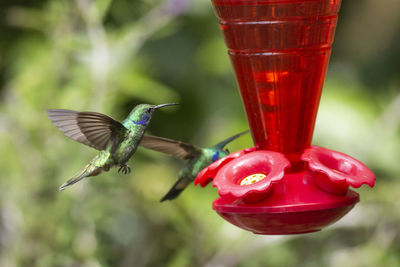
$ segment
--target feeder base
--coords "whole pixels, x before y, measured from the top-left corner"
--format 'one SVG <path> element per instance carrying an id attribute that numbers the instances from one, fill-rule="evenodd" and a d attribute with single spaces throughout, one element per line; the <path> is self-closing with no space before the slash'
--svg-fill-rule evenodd
<path id="1" fill-rule="evenodd" d="M 218 214 L 226 220 L 235 225 L 246 230 L 251 231 L 256 234 L 269 235 L 277 235 L 300 234 L 318 231 L 327 226 L 337 221 L 350 211 L 355 206 L 353 205 L 332 209 L 311 211 L 299 212 L 266 213 L 236 213 L 218 212 Z"/>
<path id="2" fill-rule="evenodd" d="M 337 221 L 350 211 L 359 200 L 359 194 L 349 189 L 344 195 L 337 195 L 326 192 L 315 185 L 315 178 L 313 173 L 305 171 L 300 173 L 286 174 L 281 182 L 274 184 L 274 190 L 271 196 L 260 202 L 254 203 L 249 203 L 226 196 L 219 198 L 213 202 L 213 209 L 222 217 L 229 222 L 239 227 L 257 234 L 272 235 L 297 234 L 313 232 L 318 231 L 327 226 Z"/>

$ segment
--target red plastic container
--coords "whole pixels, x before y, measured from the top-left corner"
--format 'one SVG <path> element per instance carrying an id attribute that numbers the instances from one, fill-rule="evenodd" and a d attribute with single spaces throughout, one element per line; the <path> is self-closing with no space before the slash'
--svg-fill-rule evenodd
<path id="1" fill-rule="evenodd" d="M 340 0 L 308 0 L 304 1 L 292 0 L 213 0 L 212 2 L 222 29 L 236 76 L 254 140 L 259 149 L 283 152 L 290 161 L 298 161 L 303 150 L 310 146 L 319 102 L 327 68 L 337 20 L 337 13 L 340 7 Z"/>
<path id="2" fill-rule="evenodd" d="M 234 69 L 256 149 L 247 149 L 230 155 L 212 164 L 201 172 L 194 183 L 206 186 L 212 179 L 221 197 L 213 202 L 213 208 L 224 218 L 235 225 L 258 234 L 290 234 L 317 231 L 341 218 L 360 200 L 358 194 L 348 189 L 350 185 L 357 188 L 363 184 L 373 186 L 375 178 L 371 171 L 362 163 L 344 154 L 319 147 L 310 147 L 318 107 L 335 31 L 340 0 L 212 0 Z"/>

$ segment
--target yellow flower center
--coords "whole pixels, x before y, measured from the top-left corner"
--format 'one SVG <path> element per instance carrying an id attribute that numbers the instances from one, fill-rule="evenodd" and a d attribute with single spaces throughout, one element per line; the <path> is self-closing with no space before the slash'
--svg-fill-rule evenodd
<path id="1" fill-rule="evenodd" d="M 254 183 L 258 182 L 266 177 L 266 175 L 258 173 L 250 175 L 243 179 L 240 183 L 241 186 L 254 184 Z"/>

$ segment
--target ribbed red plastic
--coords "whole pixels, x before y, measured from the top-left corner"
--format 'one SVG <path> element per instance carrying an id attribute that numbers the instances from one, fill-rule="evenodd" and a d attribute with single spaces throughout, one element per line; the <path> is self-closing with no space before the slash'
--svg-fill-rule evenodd
<path id="1" fill-rule="evenodd" d="M 281 152 L 294 164 L 300 160 L 300 156 L 304 149 L 310 146 L 320 98 L 329 59 L 337 21 L 337 16 L 340 6 L 340 0 L 213 0 L 212 2 L 221 27 L 232 63 L 234 68 L 242 99 L 255 143 L 259 149 L 277 151 Z"/>

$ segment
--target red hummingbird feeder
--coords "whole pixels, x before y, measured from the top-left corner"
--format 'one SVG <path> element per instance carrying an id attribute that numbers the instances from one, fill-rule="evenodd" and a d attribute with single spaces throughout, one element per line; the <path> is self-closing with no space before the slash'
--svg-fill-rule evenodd
<path id="1" fill-rule="evenodd" d="M 195 183 L 205 187 L 211 181 L 218 190 L 220 197 L 212 203 L 214 210 L 225 219 L 235 225 L 258 234 L 297 234 L 317 231 L 338 220 L 351 210 L 359 200 L 359 194 L 350 189 L 349 186 L 357 188 L 364 184 L 374 187 L 375 175 L 361 162 L 345 154 L 320 147 L 310 146 L 324 80 L 328 64 L 341 0 L 212 0 L 234 69 L 255 146 L 229 155 L 215 162 L 202 171 L 196 178 Z"/>

